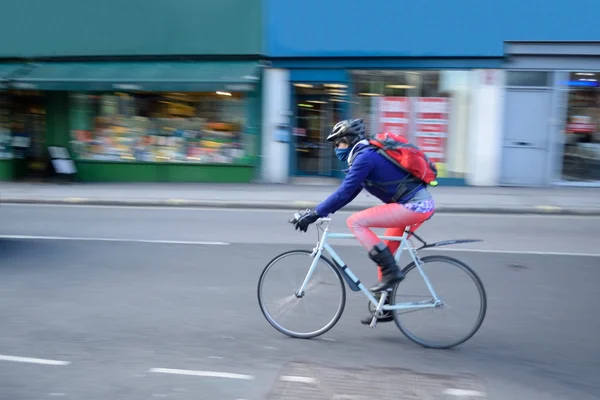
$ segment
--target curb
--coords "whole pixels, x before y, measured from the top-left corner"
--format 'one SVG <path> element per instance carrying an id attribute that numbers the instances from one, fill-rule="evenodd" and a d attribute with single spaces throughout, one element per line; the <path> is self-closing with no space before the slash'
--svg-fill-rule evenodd
<path id="1" fill-rule="evenodd" d="M 129 200 L 74 198 L 40 199 L 23 198 L 3 199 L 0 204 L 11 204 L 15 205 L 24 204 L 55 205 L 62 205 L 141 207 L 203 208 L 226 209 L 266 209 L 295 211 L 306 208 L 314 208 L 317 204 L 316 202 L 304 201 L 287 202 L 277 201 L 272 202 L 264 201 L 259 202 L 243 201 L 193 200 L 178 199 L 156 200 Z M 552 206 L 530 206 L 516 207 L 506 206 L 478 207 L 441 205 L 436 208 L 436 213 L 500 214 L 519 214 L 552 215 L 593 216 L 600 216 L 600 208 L 595 209 L 575 208 L 567 208 Z M 351 204 L 344 207 L 342 211 L 360 211 L 377 204 L 370 205 L 364 204 Z"/>

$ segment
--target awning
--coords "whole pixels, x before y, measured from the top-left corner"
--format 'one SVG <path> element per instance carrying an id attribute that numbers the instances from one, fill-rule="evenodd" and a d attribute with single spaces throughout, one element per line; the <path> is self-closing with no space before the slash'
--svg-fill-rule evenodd
<path id="1" fill-rule="evenodd" d="M 256 62 L 242 61 L 204 62 L 200 61 L 194 62 L 114 62 L 48 62 L 32 64 L 31 72 L 14 79 L 12 86 L 19 89 L 77 91 L 178 91 L 183 92 L 216 91 L 220 90 L 234 92 L 253 91 L 260 77 L 260 65 Z"/>
<path id="2" fill-rule="evenodd" d="M 7 63 L 0 63 L 0 88 L 4 88 L 8 80 L 18 71 L 26 66 L 25 64 Z"/>

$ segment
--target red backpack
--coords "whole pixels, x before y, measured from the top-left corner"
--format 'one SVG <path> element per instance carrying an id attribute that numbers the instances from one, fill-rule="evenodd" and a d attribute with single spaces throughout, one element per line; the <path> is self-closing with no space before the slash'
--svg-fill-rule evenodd
<path id="1" fill-rule="evenodd" d="M 377 134 L 369 139 L 369 143 L 378 149 L 378 153 L 380 154 L 400 168 L 409 173 L 417 179 L 429 185 L 435 186 L 437 184 L 436 180 L 438 172 L 434 163 L 430 161 L 423 151 L 411 143 L 401 135 L 389 132 L 383 132 Z"/>

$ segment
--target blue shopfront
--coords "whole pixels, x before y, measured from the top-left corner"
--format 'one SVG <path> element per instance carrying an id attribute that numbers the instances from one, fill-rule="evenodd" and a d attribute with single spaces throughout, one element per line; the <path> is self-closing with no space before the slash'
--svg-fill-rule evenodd
<path id="1" fill-rule="evenodd" d="M 385 101 L 392 101 L 396 99 L 406 99 L 414 105 L 420 100 L 435 99 L 447 101 L 449 109 L 444 121 L 446 128 L 439 132 L 443 137 L 443 148 L 437 149 L 442 180 L 445 184 L 464 185 L 467 164 L 465 147 L 467 141 L 468 97 L 470 70 L 484 68 L 498 68 L 501 64 L 500 58 L 472 58 L 460 60 L 410 59 L 390 59 L 380 60 L 368 58 L 345 60 L 341 69 L 333 66 L 342 64 L 341 60 L 321 58 L 312 60 L 290 59 L 272 60 L 272 68 L 289 70 L 290 100 L 290 120 L 292 139 L 289 148 L 289 172 L 291 176 L 313 176 L 341 178 L 345 167 L 334 156 L 332 146 L 325 140 L 334 124 L 342 118 L 364 118 L 371 131 L 395 129 L 393 125 L 383 125 L 395 117 L 382 116 L 380 110 Z M 419 141 L 419 125 L 408 116 L 405 123 L 407 136 Z"/>
<path id="2" fill-rule="evenodd" d="M 440 167 L 441 176 L 447 183 L 461 184 L 468 180 L 480 184 L 497 184 L 502 147 L 503 104 L 507 41 L 544 41 L 589 40 L 595 23 L 591 13 L 578 15 L 577 19 L 567 18 L 571 9 L 567 0 L 558 0 L 540 16 L 539 7 L 512 0 L 491 4 L 474 0 L 465 0 L 460 3 L 434 0 L 427 3 L 355 0 L 350 7 L 346 1 L 306 0 L 300 3 L 265 0 L 263 17 L 266 55 L 276 78 L 267 97 L 280 90 L 268 107 L 281 107 L 271 112 L 274 122 L 280 114 L 288 118 L 291 132 L 289 144 L 266 146 L 264 176 L 268 180 L 282 182 L 290 176 L 310 176 L 341 177 L 342 166 L 336 161 L 331 147 L 324 139 L 336 120 L 351 117 L 364 118 L 372 131 L 383 129 L 398 130 L 424 146 Z M 582 7 L 597 8 L 596 0 L 583 0 Z M 262 137 L 270 137 L 268 125 Z M 280 168 L 284 159 L 286 167 Z"/>

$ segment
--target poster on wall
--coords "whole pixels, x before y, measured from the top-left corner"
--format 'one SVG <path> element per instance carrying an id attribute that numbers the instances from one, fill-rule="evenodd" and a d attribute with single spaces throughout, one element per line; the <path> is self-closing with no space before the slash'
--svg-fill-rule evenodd
<path id="1" fill-rule="evenodd" d="M 415 132 L 416 143 L 436 165 L 438 169 L 438 176 L 442 177 L 446 176 L 446 145 L 448 137 L 448 124 L 450 107 L 448 98 L 434 97 L 421 97 L 414 100 L 414 110 Z"/>
<path id="2" fill-rule="evenodd" d="M 410 138 L 410 99 L 406 97 L 381 97 L 379 100 L 379 105 L 377 108 L 379 111 L 378 119 L 379 125 L 377 131 L 382 132 L 390 132 L 401 135 L 406 138 Z"/>

